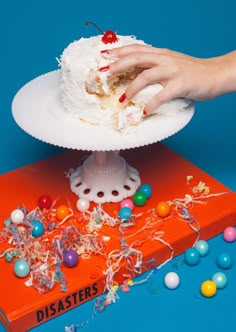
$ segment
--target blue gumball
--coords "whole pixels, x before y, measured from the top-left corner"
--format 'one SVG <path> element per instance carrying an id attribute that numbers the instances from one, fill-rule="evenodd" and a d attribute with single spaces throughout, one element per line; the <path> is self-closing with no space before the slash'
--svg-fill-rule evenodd
<path id="1" fill-rule="evenodd" d="M 127 207 L 122 207 L 124 208 L 121 208 L 119 212 L 119 216 L 121 220 L 125 220 L 126 221 L 131 219 L 132 211 L 131 209 Z"/>
<path id="2" fill-rule="evenodd" d="M 142 184 L 139 189 L 140 192 L 144 193 L 147 199 L 149 199 L 152 195 L 152 189 L 150 185 L 146 184 Z"/>
<path id="3" fill-rule="evenodd" d="M 44 231 L 44 227 L 43 223 L 37 220 L 33 220 L 35 221 L 32 221 L 32 225 L 33 227 L 32 232 L 32 236 L 36 238 L 37 238 L 43 235 Z"/>
<path id="4" fill-rule="evenodd" d="M 217 261 L 216 262 L 219 267 L 223 269 L 229 269 L 232 265 L 232 260 L 231 256 L 227 253 L 222 253 L 217 257 Z"/>
<path id="5" fill-rule="evenodd" d="M 200 256 L 198 251 L 194 248 L 190 248 L 188 249 L 187 249 L 184 255 L 185 262 L 189 265 L 193 266 L 198 264 L 200 260 Z"/>

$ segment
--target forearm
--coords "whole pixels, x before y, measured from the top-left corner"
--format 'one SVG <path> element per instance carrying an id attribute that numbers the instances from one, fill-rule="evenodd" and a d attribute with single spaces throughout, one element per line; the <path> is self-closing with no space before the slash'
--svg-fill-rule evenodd
<path id="1" fill-rule="evenodd" d="M 219 95 L 234 92 L 236 92 L 236 50 L 222 56 L 215 58 L 217 65 L 216 83 L 217 95 Z"/>

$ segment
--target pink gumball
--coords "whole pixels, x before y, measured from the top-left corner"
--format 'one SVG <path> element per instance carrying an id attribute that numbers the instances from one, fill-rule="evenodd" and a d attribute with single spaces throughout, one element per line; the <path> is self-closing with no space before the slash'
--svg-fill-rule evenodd
<path id="1" fill-rule="evenodd" d="M 233 227 L 227 227 L 224 231 L 223 236 L 224 240 L 228 242 L 234 242 L 236 239 L 236 229 Z"/>
<path id="2" fill-rule="evenodd" d="M 131 209 L 132 211 L 134 207 L 134 204 L 132 200 L 128 199 L 125 199 L 120 202 L 120 207 L 122 208 L 127 207 Z"/>

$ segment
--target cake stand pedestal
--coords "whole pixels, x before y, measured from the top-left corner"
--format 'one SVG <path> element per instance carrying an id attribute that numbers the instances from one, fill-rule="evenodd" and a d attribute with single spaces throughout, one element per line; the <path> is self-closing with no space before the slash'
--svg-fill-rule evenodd
<path id="1" fill-rule="evenodd" d="M 110 151 L 108 152 L 102 151 L 92 153 L 84 162 L 82 166 L 80 166 L 70 174 L 70 186 L 72 191 L 79 197 L 87 198 L 89 201 L 93 201 L 97 203 L 112 202 L 119 202 L 123 199 L 134 194 L 137 190 L 141 182 L 138 171 L 129 165 L 127 163 L 124 158 L 120 156 L 118 151 Z"/>
<path id="2" fill-rule="evenodd" d="M 82 165 L 73 172 L 70 172 L 70 180 L 71 190 L 80 197 L 85 197 L 96 203 L 113 202 L 118 202 L 125 198 L 134 194 L 138 188 L 141 182 L 138 171 L 131 166 L 120 156 L 119 151 L 151 144 L 164 139 L 174 134 L 183 128 L 191 119 L 194 113 L 194 104 L 186 103 L 186 107 L 180 110 L 176 108 L 178 104 L 171 104 L 176 111 L 176 115 L 157 115 L 149 117 L 138 126 L 130 128 L 127 132 L 123 133 L 117 132 L 111 129 L 93 126 L 80 121 L 64 112 L 60 92 L 61 72 L 57 70 L 38 77 L 28 83 L 20 89 L 13 100 L 12 109 L 13 116 L 17 124 L 25 131 L 32 136 L 47 143 L 66 148 L 80 150 L 84 150 L 92 152 Z"/>

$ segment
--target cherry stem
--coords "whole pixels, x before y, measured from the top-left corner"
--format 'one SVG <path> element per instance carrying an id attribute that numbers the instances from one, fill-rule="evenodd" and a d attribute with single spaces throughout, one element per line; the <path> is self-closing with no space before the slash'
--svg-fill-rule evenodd
<path id="1" fill-rule="evenodd" d="M 104 32 L 94 23 L 90 21 L 89 21 L 84 24 L 87 26 L 90 24 L 94 25 L 104 36 Z"/>

